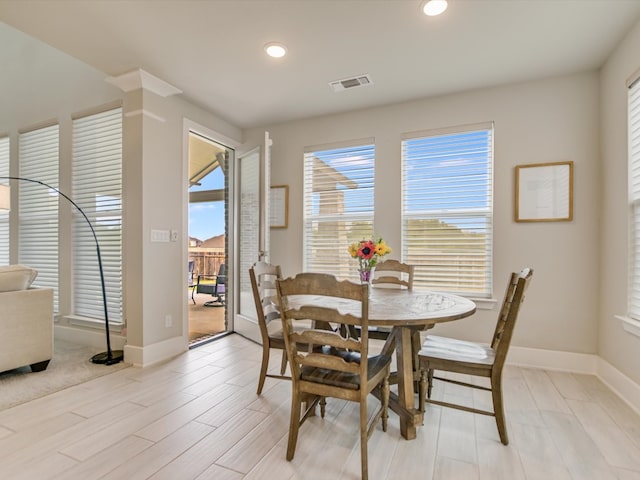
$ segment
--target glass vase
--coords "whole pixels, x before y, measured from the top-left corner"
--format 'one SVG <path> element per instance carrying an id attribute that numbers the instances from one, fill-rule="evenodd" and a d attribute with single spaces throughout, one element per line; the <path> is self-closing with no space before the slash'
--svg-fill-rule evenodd
<path id="1" fill-rule="evenodd" d="M 363 284 L 368 284 L 369 288 L 368 291 L 370 296 L 371 294 L 372 282 L 375 270 L 375 267 L 369 267 L 365 268 L 358 269 L 360 281 Z"/>

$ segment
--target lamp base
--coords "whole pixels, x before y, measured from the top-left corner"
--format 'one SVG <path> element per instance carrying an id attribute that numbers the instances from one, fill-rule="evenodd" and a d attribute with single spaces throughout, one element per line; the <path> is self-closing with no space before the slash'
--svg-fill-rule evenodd
<path id="1" fill-rule="evenodd" d="M 122 350 L 115 350 L 111 351 L 111 355 L 109 357 L 109 352 L 98 353 L 91 358 L 92 363 L 99 364 L 111 365 L 116 364 L 124 360 L 124 355 Z"/>

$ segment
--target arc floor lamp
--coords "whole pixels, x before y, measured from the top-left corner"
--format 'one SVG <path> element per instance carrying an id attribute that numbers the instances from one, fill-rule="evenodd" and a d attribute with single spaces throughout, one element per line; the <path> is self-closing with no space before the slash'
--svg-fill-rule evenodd
<path id="1" fill-rule="evenodd" d="M 98 364 L 112 365 L 118 363 L 123 360 L 124 355 L 122 350 L 111 350 L 107 300 L 106 291 L 101 253 L 97 235 L 91 222 L 83 210 L 68 196 L 56 188 L 41 181 L 27 178 L 10 176 L 0 176 L 0 180 L 13 180 L 33 183 L 41 185 L 56 192 L 71 203 L 82 215 L 86 221 L 91 231 L 95 242 L 101 283 L 103 302 L 106 337 L 106 344 L 107 348 L 106 352 L 99 353 L 90 358 L 92 362 Z M 0 210 L 10 210 L 10 187 L 7 185 L 0 185 Z"/>

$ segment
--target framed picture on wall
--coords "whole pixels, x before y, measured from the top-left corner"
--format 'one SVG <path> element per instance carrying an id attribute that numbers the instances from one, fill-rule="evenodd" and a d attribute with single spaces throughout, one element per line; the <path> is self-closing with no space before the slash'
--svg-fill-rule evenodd
<path id="1" fill-rule="evenodd" d="M 573 161 L 519 165 L 515 168 L 515 222 L 524 222 L 573 221 Z"/>
<path id="2" fill-rule="evenodd" d="M 269 206 L 270 214 L 270 228 L 288 228 L 288 185 L 279 185 L 277 186 L 272 186 L 270 190 L 270 202 Z"/>

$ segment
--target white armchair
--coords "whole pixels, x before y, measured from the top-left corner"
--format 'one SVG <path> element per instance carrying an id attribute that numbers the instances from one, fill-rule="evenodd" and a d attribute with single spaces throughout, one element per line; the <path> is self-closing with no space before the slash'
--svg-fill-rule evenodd
<path id="1" fill-rule="evenodd" d="M 53 355 L 53 288 L 28 288 L 38 273 L 27 267 L 15 266 L 0 267 L 0 372 L 9 370 L 29 365 L 34 372 L 46 369 Z"/>

